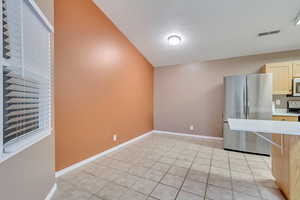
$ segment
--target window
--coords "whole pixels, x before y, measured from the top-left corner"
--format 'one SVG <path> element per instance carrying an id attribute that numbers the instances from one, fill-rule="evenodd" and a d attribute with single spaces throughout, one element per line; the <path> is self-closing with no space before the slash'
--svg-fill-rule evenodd
<path id="1" fill-rule="evenodd" d="M 2 48 L 0 69 L 2 73 L 0 80 L 0 94 L 1 100 L 0 102 L 3 106 L 0 115 L 1 130 L 0 135 L 0 146 L 4 153 L 10 153 L 17 150 L 11 147 L 17 144 L 24 143 L 35 136 L 51 132 L 51 74 L 50 51 L 50 34 L 52 31 L 52 27 L 33 0 L 2 0 L 1 41 Z"/>

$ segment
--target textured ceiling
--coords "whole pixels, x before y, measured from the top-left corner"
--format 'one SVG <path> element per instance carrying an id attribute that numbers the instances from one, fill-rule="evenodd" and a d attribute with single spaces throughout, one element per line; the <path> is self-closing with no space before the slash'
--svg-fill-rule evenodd
<path id="1" fill-rule="evenodd" d="M 189 63 L 195 61 L 210 60 L 281 51 L 300 49 L 300 26 L 295 26 L 295 18 L 300 11 L 300 0 L 225 0 L 190 0 L 186 1 L 182 0 L 93 0 L 98 6 L 128 38 L 154 66 L 160 66 Z M 174 32 L 183 36 L 183 43 L 179 46 L 168 46 L 167 37 Z M 281 29 L 281 34 L 258 38 L 257 33 L 271 30 Z"/>

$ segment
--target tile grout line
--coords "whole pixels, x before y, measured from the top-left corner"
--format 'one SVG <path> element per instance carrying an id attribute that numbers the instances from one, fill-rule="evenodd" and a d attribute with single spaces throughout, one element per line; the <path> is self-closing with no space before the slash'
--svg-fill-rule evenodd
<path id="1" fill-rule="evenodd" d="M 254 180 L 255 185 L 258 191 L 260 199 L 264 200 L 262 199 L 264 199 L 262 195 L 261 191 L 256 181 L 254 173 L 248 161 L 247 156 L 245 156 L 248 167 L 250 170 L 252 176 Z"/>
<path id="2" fill-rule="evenodd" d="M 149 197 L 153 198 L 151 195 L 160 183 L 167 173 L 171 167 L 169 167 L 169 168 L 162 177 L 156 185 L 152 190 L 147 196 L 146 200 L 150 198 Z M 158 163 L 160 161 L 158 160 L 154 163 Z M 169 152 L 172 150 L 167 151 Z M 153 167 L 155 164 L 152 166 Z M 162 155 L 161 157 L 163 157 Z M 155 199 L 157 199 L 156 197 Z"/>
<path id="3" fill-rule="evenodd" d="M 156 189 L 159 184 L 163 184 L 161 182 L 162 180 L 168 172 L 171 167 L 169 167 L 169 168 L 158 182 L 156 181 L 154 181 L 145 177 L 141 177 L 139 176 L 137 177 L 152 181 L 157 183 L 156 185 L 151 192 L 147 195 L 144 194 L 138 191 L 134 190 L 135 191 L 146 196 L 146 199 L 145 200 L 149 199 L 149 197 L 156 199 L 158 198 L 156 198 L 151 196 L 151 195 L 155 189 Z M 163 156 L 159 156 L 161 157 L 155 161 L 153 165 L 149 168 L 145 174 L 151 170 L 155 164 L 159 162 L 160 158 L 165 157 Z M 172 147 L 173 149 L 175 145 L 174 145 L 170 148 L 171 149 L 167 151 L 163 154 L 167 154 L 166 153 L 171 151 Z M 171 164 L 167 163 L 163 163 L 166 164 L 167 164 L 171 166 Z M 161 170 L 156 170 L 159 171 Z"/>
<path id="4" fill-rule="evenodd" d="M 199 153 L 199 152 L 198 150 L 192 161 L 190 166 L 189 167 L 187 172 L 181 185 L 178 190 L 174 200 L 176 200 L 180 192 L 181 191 L 184 184 L 187 179 L 187 177 L 191 169 L 193 164 L 194 164 L 194 162 Z"/>
<path id="5" fill-rule="evenodd" d="M 171 169 L 173 164 L 178 160 L 176 155 L 175 161 L 171 164 L 168 164 L 171 166 L 169 168 L 165 173 L 158 183 L 155 187 L 147 197 L 147 199 L 146 200 L 150 197 L 152 198 L 154 197 L 152 196 L 151 195 L 157 187 L 160 183 L 161 184 L 166 185 L 162 183 L 161 182 L 166 175 L 170 170 Z M 174 148 L 175 145 L 174 144 L 172 148 Z M 171 152 L 171 150 L 167 151 L 170 152 Z M 157 199 L 155 196 L 154 198 Z M 175 199 L 173 200 L 176 200 L 176 196 Z M 167 184 L 166 186 L 168 186 Z"/>
<path id="6" fill-rule="evenodd" d="M 110 180 L 107 182 L 118 185 L 119 186 L 124 187 L 130 190 L 134 184 L 136 184 L 137 181 L 134 181 L 134 182 L 130 187 L 121 185 L 118 183 L 117 183 L 113 180 L 110 181 Z M 126 171 L 125 172 L 127 175 L 135 176 L 139 178 L 143 178 L 144 177 L 134 174 L 132 174 L 128 171 L 130 170 Z M 109 166 L 105 166 L 108 167 L 112 169 L 120 171 L 123 173 L 125 173 L 123 172 L 125 171 L 122 171 L 121 170 L 113 168 Z M 109 158 L 109 159 L 123 162 L 122 160 L 119 160 L 112 157 L 113 158 Z M 144 194 L 140 192 L 133 189 L 134 191 L 144 195 Z M 119 199 L 125 194 L 123 194 L 117 199 Z M 147 173 L 150 169 L 149 167 L 148 170 L 144 173 Z M 100 199 L 102 198 L 98 196 Z M 100 190 L 97 192 L 98 193 Z"/>
<path id="7" fill-rule="evenodd" d="M 151 196 L 151 195 L 155 189 L 156 189 L 159 184 L 161 184 L 176 189 L 178 189 L 173 186 L 172 186 L 162 183 L 162 181 L 164 178 L 168 173 L 172 167 L 172 164 L 176 162 L 178 159 L 176 158 L 174 162 L 170 164 L 171 163 L 161 163 L 164 164 L 170 165 L 170 166 L 166 172 L 164 174 L 159 181 L 155 181 L 151 179 L 145 177 L 132 174 L 128 173 L 131 175 L 136 176 L 140 178 L 155 182 L 158 184 L 154 187 L 154 189 L 149 193 L 151 194 L 146 195 L 148 200 L 149 197 L 157 199 L 156 197 Z M 159 158 L 147 171 L 145 174 L 150 171 L 155 164 L 160 163 L 162 162 L 159 162 Z M 145 194 L 135 190 L 133 190 L 141 194 L 145 195 Z M 162 172 L 162 171 L 154 169 L 154 170 Z M 171 151 L 170 149 L 169 153 Z M 163 157 L 165 156 L 160 156 Z M 178 165 L 177 167 L 179 167 Z"/>
<path id="8" fill-rule="evenodd" d="M 141 177 L 139 176 L 137 177 L 152 181 L 157 183 L 156 185 L 151 192 L 147 195 L 144 194 L 140 192 L 133 189 L 135 191 L 139 193 L 144 195 L 145 197 L 146 195 L 146 199 L 145 200 L 149 199 L 149 197 L 153 198 L 151 195 L 153 192 L 157 187 L 160 183 L 161 181 L 165 176 L 169 170 L 169 168 L 158 182 L 156 181 L 154 181 L 145 177 Z M 159 162 L 160 158 L 164 157 L 163 156 L 159 156 L 161 157 L 155 161 L 153 165 L 149 168 L 145 174 L 150 171 L 153 167 L 153 166 Z M 168 152 L 172 151 L 170 150 L 168 151 L 166 152 Z M 132 187 L 134 185 L 133 183 Z M 156 170 L 159 171 L 161 170 Z M 156 197 L 155 199 L 157 199 Z"/>
<path id="9" fill-rule="evenodd" d="M 204 197 L 204 199 L 206 199 L 208 187 L 209 185 L 209 180 L 211 172 L 212 164 L 212 162 L 214 150 L 213 150 L 210 157 L 210 163 L 209 168 L 208 175 L 206 183 L 206 187 Z"/>
<path id="10" fill-rule="evenodd" d="M 228 162 L 229 168 L 230 178 L 231 186 L 232 196 L 233 200 L 235 200 L 234 190 L 232 177 L 231 166 L 230 158 L 230 154 L 228 151 Z"/>
<path id="11" fill-rule="evenodd" d="M 161 182 L 163 179 L 168 173 L 173 166 L 172 165 L 177 161 L 183 161 L 178 159 L 178 155 L 177 155 L 174 162 L 171 164 L 168 163 L 170 166 L 166 173 L 164 175 L 160 180 L 159 182 L 153 190 L 149 195 L 148 198 L 150 197 L 153 198 L 151 195 L 158 185 L 161 184 L 175 189 L 178 190 L 174 200 L 176 200 L 177 197 L 179 192 L 180 192 L 183 185 L 185 181 L 188 174 L 190 167 L 191 169 L 192 163 L 189 168 L 187 168 L 188 170 L 180 187 L 178 188 L 177 188 L 173 186 L 168 185 Z M 195 158 L 198 155 L 198 151 L 197 153 L 194 157 L 194 159 L 190 162 L 193 163 Z M 180 166 L 173 165 L 176 167 L 180 167 Z M 177 177 L 176 175 L 170 174 L 172 175 Z M 157 199 L 155 196 L 154 198 Z M 171 151 L 170 149 L 169 153 Z M 186 167 L 181 167 L 183 168 L 184 168 Z"/>

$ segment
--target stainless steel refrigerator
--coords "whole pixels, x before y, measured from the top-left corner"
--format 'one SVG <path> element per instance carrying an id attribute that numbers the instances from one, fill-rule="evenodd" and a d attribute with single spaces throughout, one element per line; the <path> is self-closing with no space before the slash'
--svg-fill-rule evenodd
<path id="1" fill-rule="evenodd" d="M 247 134 L 242 131 L 231 131 L 228 124 L 228 119 L 231 118 L 247 119 L 270 120 L 272 119 L 272 74 L 251 74 L 247 75 L 230 76 L 224 77 L 225 100 L 224 115 L 224 125 L 223 129 L 224 141 L 224 149 L 245 152 L 268 155 L 271 153 L 271 145 L 267 142 L 254 134 Z M 271 135 L 263 134 L 266 137 L 271 139 Z"/>

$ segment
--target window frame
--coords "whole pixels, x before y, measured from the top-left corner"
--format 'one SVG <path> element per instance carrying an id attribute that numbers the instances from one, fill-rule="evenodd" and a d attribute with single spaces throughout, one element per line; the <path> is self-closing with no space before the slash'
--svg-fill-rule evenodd
<path id="1" fill-rule="evenodd" d="M 2 108 L 0 111 L 0 163 L 1 163 L 13 156 L 21 152 L 34 144 L 38 143 L 38 142 L 52 134 L 52 121 L 51 123 L 52 115 L 52 101 L 51 103 L 52 95 L 52 72 L 51 74 L 52 68 L 52 63 L 49 63 L 49 72 L 50 70 L 49 79 L 49 99 L 50 103 L 49 110 L 49 128 L 42 131 L 37 132 L 33 132 L 20 137 L 20 138 L 10 144 L 6 145 L 6 148 L 11 149 L 9 152 L 4 152 L 3 135 L 3 76 L 3 65 L 5 64 L 5 60 L 3 57 L 3 30 L 1 27 L 0 31 L 0 39 L 1 43 L 0 54 L 1 54 L 0 59 L 0 68 L 1 72 L 0 81 L 0 104 Z M 39 19 L 44 25 L 49 32 L 48 39 L 49 62 L 51 59 L 51 35 L 54 31 L 53 27 L 44 14 L 35 2 L 34 0 L 19 0 L 19 1 L 28 5 Z M 21 24 L 22 55 L 24 54 L 23 49 L 23 29 Z M 0 25 L 3 26 L 2 22 L 2 13 L 0 16 Z M 0 1 L 0 6 L 2 10 L 2 1 Z M 21 5 L 21 11 L 23 8 Z M 22 60 L 23 63 L 23 57 Z"/>
<path id="2" fill-rule="evenodd" d="M 3 22 L 2 13 L 0 16 L 0 27 L 1 25 L 0 32 L 0 40 L 1 44 L 0 51 L 0 68 L 1 72 L 0 81 L 0 104 L 2 108 L 1 110 L 0 108 L 0 151 L 0 158 L 4 157 L 3 156 L 3 108 L 3 74 L 2 76 L 3 70 L 4 59 L 3 56 Z M 3 8 L 2 1 L 0 1 L 1 14 Z"/>

